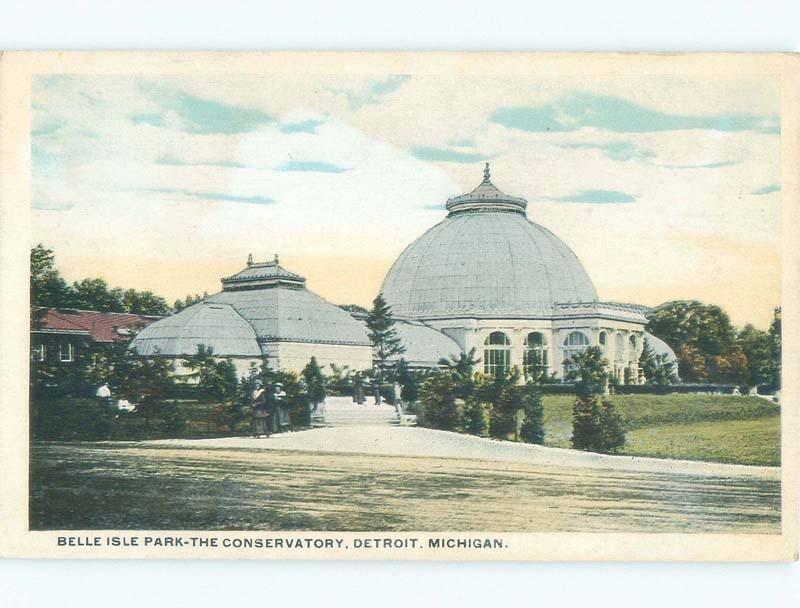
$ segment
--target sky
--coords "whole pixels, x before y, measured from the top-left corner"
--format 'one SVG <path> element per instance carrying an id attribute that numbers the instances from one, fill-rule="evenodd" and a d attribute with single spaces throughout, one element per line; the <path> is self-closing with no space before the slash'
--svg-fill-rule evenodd
<path id="1" fill-rule="evenodd" d="M 696 79 L 679 75 L 592 77 L 371 74 L 348 77 L 340 75 L 234 74 L 230 75 L 157 77 L 48 75 L 35 77 L 32 90 L 32 245 L 41 242 L 55 250 L 57 266 L 69 281 L 100 275 L 116 286 L 149 289 L 171 301 L 189 294 L 220 291 L 219 279 L 241 270 L 250 252 L 258 262 L 280 254 L 282 265 L 307 277 L 308 288 L 336 303 L 369 304 L 396 256 L 419 235 L 444 218 L 446 199 L 472 190 L 482 179 L 484 162 L 491 162 L 492 182 L 506 193 L 528 199 L 528 217 L 561 237 L 581 259 L 603 300 L 653 305 L 672 299 L 695 299 L 722 306 L 738 326 L 749 322 L 766 329 L 780 300 L 780 83 L 765 76 L 746 75 Z"/>

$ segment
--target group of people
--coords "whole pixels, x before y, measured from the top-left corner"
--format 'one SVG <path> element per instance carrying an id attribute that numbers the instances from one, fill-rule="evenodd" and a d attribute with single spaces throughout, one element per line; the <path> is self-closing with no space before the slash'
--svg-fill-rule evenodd
<path id="1" fill-rule="evenodd" d="M 266 437 L 271 434 L 280 432 L 289 428 L 291 424 L 290 415 L 290 404 L 285 400 L 286 395 L 281 384 L 277 383 L 258 390 L 254 395 L 254 399 L 252 415 L 252 427 L 254 437 Z"/>

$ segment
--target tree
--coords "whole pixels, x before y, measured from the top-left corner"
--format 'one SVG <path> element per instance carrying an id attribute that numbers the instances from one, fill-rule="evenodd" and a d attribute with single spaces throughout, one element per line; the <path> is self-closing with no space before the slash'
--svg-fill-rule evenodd
<path id="1" fill-rule="evenodd" d="M 311 360 L 302 371 L 302 376 L 305 382 L 307 393 L 311 404 L 315 406 L 323 402 L 326 397 L 325 378 L 317 362 L 316 358 L 312 356 Z"/>
<path id="2" fill-rule="evenodd" d="M 284 399 L 289 408 L 291 427 L 295 428 L 299 427 L 303 428 L 311 426 L 311 417 L 310 400 L 307 388 L 303 384 L 297 374 L 291 371 L 280 371 L 276 373 L 277 379 L 281 386 L 285 395 Z"/>
<path id="3" fill-rule="evenodd" d="M 368 315 L 366 322 L 368 330 L 368 336 L 374 351 L 374 356 L 377 362 L 379 373 L 386 368 L 388 359 L 396 355 L 403 354 L 405 350 L 394 326 L 395 322 L 390 308 L 381 293 L 373 300 L 373 306 Z"/>
<path id="4" fill-rule="evenodd" d="M 518 439 L 520 417 L 523 407 L 522 395 L 518 385 L 520 378 L 520 371 L 515 365 L 507 375 L 487 379 L 487 383 L 477 389 L 475 393 L 490 403 L 489 436 L 498 439 Z"/>
<path id="5" fill-rule="evenodd" d="M 745 382 L 747 377 L 746 362 L 737 343 L 736 332 L 728 316 L 719 306 L 707 305 L 697 301 L 672 301 L 660 305 L 654 310 L 649 319 L 647 331 L 662 338 L 678 355 L 678 371 L 681 378 L 689 382 Z"/>
<path id="6" fill-rule="evenodd" d="M 226 401 L 234 399 L 238 382 L 237 374 L 233 362 L 229 359 L 217 361 L 212 347 L 207 347 L 203 344 L 199 344 L 195 355 L 184 358 L 182 362 L 188 369 L 192 370 L 191 376 L 197 379 L 199 389 L 206 395 L 212 398 Z"/>
<path id="7" fill-rule="evenodd" d="M 489 406 L 480 400 L 474 397 L 470 397 L 465 403 L 463 411 L 462 422 L 462 428 L 465 433 L 482 437 L 487 436 L 488 432 Z"/>
<path id="8" fill-rule="evenodd" d="M 583 352 L 572 357 L 577 396 L 574 402 L 572 415 L 573 429 L 571 440 L 573 448 L 581 450 L 599 452 L 615 452 L 624 445 L 625 437 L 621 419 L 615 411 L 612 403 L 602 398 L 604 393 L 608 377 L 607 362 L 602 358 L 602 353 L 598 347 L 590 347 Z"/>
<path id="9" fill-rule="evenodd" d="M 40 243 L 31 249 L 30 262 L 30 299 L 32 307 L 67 307 L 71 305 L 71 293 L 69 287 L 56 268 L 53 250 L 47 248 Z"/>
<path id="10" fill-rule="evenodd" d="M 474 388 L 473 375 L 473 370 L 480 361 L 476 356 L 476 350 L 473 346 L 468 352 L 461 352 L 458 356 L 452 355 L 448 358 L 441 358 L 437 363 L 451 373 L 452 373 L 458 384 L 458 396 L 462 399 L 468 399 L 472 393 Z"/>
<path id="11" fill-rule="evenodd" d="M 144 357 L 131 353 L 127 353 L 115 361 L 109 373 L 109 383 L 112 393 L 128 400 L 136 406 L 136 411 L 144 416 L 146 429 L 150 427 L 152 417 L 161 413 L 174 384 L 173 378 L 174 366 L 170 360 L 160 357 Z"/>
<path id="12" fill-rule="evenodd" d="M 456 402 L 458 384 L 452 373 L 444 372 L 430 376 L 424 381 L 421 390 L 420 400 L 422 407 L 422 424 L 431 428 L 451 431 L 457 428 L 459 421 L 459 412 Z"/>
<path id="13" fill-rule="evenodd" d="M 400 397 L 405 404 L 415 403 L 419 398 L 420 390 L 420 383 L 418 379 L 418 374 L 413 372 L 409 367 L 405 359 L 401 358 L 396 367 L 395 373 L 395 377 L 401 388 Z"/>
<path id="14" fill-rule="evenodd" d="M 522 394 L 522 400 L 523 418 L 519 433 L 520 437 L 523 442 L 535 444 L 543 444 L 545 435 L 543 418 L 544 414 L 543 404 L 540 392 L 536 386 L 530 383 L 522 387 L 518 387 Z"/>
<path id="15" fill-rule="evenodd" d="M 74 293 L 73 298 L 73 307 L 78 309 L 95 310 L 105 312 L 125 312 L 123 302 L 123 290 L 116 288 L 111 289 L 103 278 L 87 278 L 74 282 L 72 288 Z"/>
<path id="16" fill-rule="evenodd" d="M 774 318 L 768 333 L 770 337 L 772 357 L 771 364 L 768 371 L 768 377 L 770 377 L 772 385 L 779 388 L 781 385 L 781 375 L 782 363 L 781 363 L 782 349 L 781 308 L 776 308 L 774 312 Z"/>
<path id="17" fill-rule="evenodd" d="M 128 289 L 124 291 L 122 298 L 123 307 L 125 312 L 144 315 L 165 316 L 169 314 L 170 310 L 169 306 L 164 298 L 157 296 L 151 291 L 138 291 L 134 289 Z"/>
<path id="18" fill-rule="evenodd" d="M 642 353 L 641 353 L 638 364 L 639 369 L 642 373 L 647 383 L 652 383 L 657 373 L 658 367 L 658 363 L 655 352 L 653 351 L 647 338 L 644 338 Z"/>

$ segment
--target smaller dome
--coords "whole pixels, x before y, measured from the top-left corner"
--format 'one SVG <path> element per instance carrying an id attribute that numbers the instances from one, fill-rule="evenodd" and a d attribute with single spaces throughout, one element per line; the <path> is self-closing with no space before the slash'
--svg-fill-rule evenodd
<path id="1" fill-rule="evenodd" d="M 139 332 L 130 345 L 130 349 L 143 356 L 161 355 L 166 356 L 184 356 L 196 353 L 200 343 L 212 349 L 216 356 L 262 356 L 254 329 L 229 304 L 202 302 L 191 306 L 180 312 L 155 322 Z"/>
<path id="2" fill-rule="evenodd" d="M 395 327 L 402 344 L 405 348 L 405 352 L 392 358 L 393 361 L 399 361 L 402 357 L 411 367 L 436 367 L 441 358 L 448 359 L 452 356 L 458 357 L 462 349 L 455 341 L 440 331 L 420 322 L 404 320 L 396 320 Z"/>

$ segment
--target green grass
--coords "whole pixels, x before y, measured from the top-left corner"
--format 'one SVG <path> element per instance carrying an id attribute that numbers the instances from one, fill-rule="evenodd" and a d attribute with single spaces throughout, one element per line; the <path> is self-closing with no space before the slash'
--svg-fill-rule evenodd
<path id="1" fill-rule="evenodd" d="M 609 397 L 622 417 L 627 436 L 627 444 L 621 453 L 635 455 L 759 465 L 780 465 L 780 406 L 758 397 L 739 397 L 720 395 L 673 395 L 616 395 Z M 543 396 L 544 408 L 545 446 L 570 448 L 572 406 L 574 396 Z"/>
<path id="2" fill-rule="evenodd" d="M 633 455 L 644 455 L 665 458 L 678 458 L 755 465 L 780 465 L 780 419 L 776 415 L 752 420 L 704 422 L 682 425 L 669 425 L 646 427 L 627 433 L 627 442 L 623 453 Z"/>

